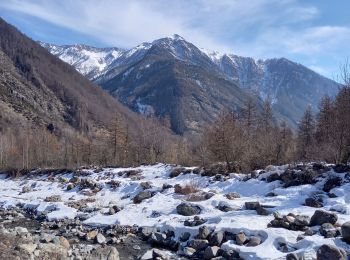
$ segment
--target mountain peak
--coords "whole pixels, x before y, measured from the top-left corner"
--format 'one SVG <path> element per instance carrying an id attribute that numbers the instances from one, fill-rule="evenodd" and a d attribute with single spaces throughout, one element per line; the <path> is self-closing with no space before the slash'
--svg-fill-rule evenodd
<path id="1" fill-rule="evenodd" d="M 177 34 L 173 34 L 170 38 L 173 40 L 178 41 L 178 40 L 185 41 L 185 39 L 181 36 Z"/>

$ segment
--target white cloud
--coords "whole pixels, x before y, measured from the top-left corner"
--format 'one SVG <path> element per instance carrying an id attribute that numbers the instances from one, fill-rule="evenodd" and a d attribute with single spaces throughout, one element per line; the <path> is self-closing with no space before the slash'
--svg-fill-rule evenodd
<path id="1" fill-rule="evenodd" d="M 119 44 L 125 46 L 131 46 L 145 41 L 149 41 L 175 33 L 179 34 L 204 47 L 228 48 L 230 44 L 221 39 L 225 37 L 234 37 L 253 27 L 260 28 L 271 26 L 276 23 L 292 23 L 297 21 L 310 19 L 317 14 L 317 9 L 311 6 L 300 6 L 293 0 L 256 0 L 252 1 L 238 0 L 229 0 L 215 1 L 205 0 L 201 1 L 197 0 L 192 2 L 183 0 L 173 1 L 150 0 L 146 1 L 124 1 L 106 0 L 102 1 L 84 0 L 71 1 L 67 0 L 54 1 L 36 0 L 9 0 L 0 3 L 0 6 L 37 17 L 54 24 L 96 37 L 108 44 Z"/>

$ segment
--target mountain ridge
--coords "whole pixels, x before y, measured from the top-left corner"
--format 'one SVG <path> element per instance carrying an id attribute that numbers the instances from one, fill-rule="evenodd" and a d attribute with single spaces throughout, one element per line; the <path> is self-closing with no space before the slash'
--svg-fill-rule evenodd
<path id="1" fill-rule="evenodd" d="M 132 92 L 128 97 L 125 90 L 121 91 L 111 87 L 111 81 L 119 88 L 130 74 L 140 78 L 148 70 L 152 62 L 141 67 L 137 65 L 150 56 L 158 55 L 157 60 L 164 60 L 173 61 L 181 64 L 201 67 L 203 73 L 208 73 L 215 77 L 219 83 L 223 78 L 232 86 L 238 86 L 243 90 L 258 95 L 260 100 L 270 99 L 277 118 L 281 121 L 285 121 L 295 129 L 305 109 L 310 105 L 316 113 L 319 102 L 324 95 L 334 96 L 337 92 L 339 84 L 300 64 L 289 60 L 285 58 L 257 59 L 230 54 L 208 51 L 204 49 L 200 49 L 180 36 L 175 36 L 158 39 L 150 43 L 143 43 L 134 48 L 127 50 L 107 66 L 99 75 L 92 78 L 87 75 L 89 79 L 106 89 L 113 95 L 137 112 L 141 112 L 134 103 L 125 100 L 132 98 Z M 220 104 L 221 109 L 233 109 L 229 101 L 224 104 Z M 183 70 L 183 75 L 189 83 L 195 74 L 190 75 Z M 149 106 L 153 108 L 154 104 L 147 101 L 141 107 Z M 131 73 L 136 67 L 139 73 Z M 157 116 L 163 116 L 158 108 Z M 211 112 L 212 115 L 218 114 L 216 110 Z M 156 75 L 158 71 L 152 71 Z M 170 80 L 165 84 L 171 84 Z M 232 91 L 236 91 L 234 87 L 232 87 Z M 161 58 L 157 52 L 162 54 Z M 123 92 L 123 96 L 118 95 Z M 116 79 L 120 80 L 118 84 Z"/>

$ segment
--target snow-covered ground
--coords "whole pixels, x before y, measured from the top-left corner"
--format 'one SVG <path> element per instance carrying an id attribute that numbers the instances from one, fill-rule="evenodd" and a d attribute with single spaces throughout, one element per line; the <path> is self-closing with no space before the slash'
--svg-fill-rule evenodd
<path id="1" fill-rule="evenodd" d="M 256 235 L 262 238 L 262 243 L 254 247 L 241 246 L 232 241 L 225 242 L 220 248 L 227 249 L 232 248 L 239 252 L 240 256 L 245 259 L 284 259 L 287 253 L 278 250 L 278 244 L 282 242 L 295 249 L 294 253 L 302 253 L 307 260 L 315 257 L 317 248 L 324 244 L 333 244 L 350 252 L 350 245 L 342 241 L 340 237 L 334 238 L 325 238 L 317 233 L 297 242 L 297 237 L 305 232 L 278 228 L 266 227 L 275 217 L 271 214 L 266 216 L 257 214 L 256 210 L 245 210 L 245 202 L 257 201 L 261 204 L 271 206 L 270 210 L 285 215 L 290 214 L 312 216 L 317 208 L 303 206 L 305 199 L 321 191 L 327 178 L 319 178 L 318 183 L 287 187 L 286 189 L 281 181 L 265 182 L 266 178 L 274 173 L 281 174 L 286 170 L 287 166 L 269 167 L 269 171 L 257 172 L 257 178 L 249 178 L 245 175 L 232 173 L 224 180 L 216 181 L 214 177 L 205 177 L 194 173 L 182 174 L 173 178 L 168 177 L 174 166 L 159 164 L 150 166 L 142 166 L 134 168 L 107 168 L 97 171 L 93 169 L 82 170 L 78 175 L 81 180 L 87 179 L 96 186 L 80 190 L 80 185 L 72 186 L 73 178 L 77 174 L 70 173 L 50 175 L 51 174 L 30 175 L 18 178 L 8 178 L 3 174 L 0 178 L 0 207 L 5 208 L 15 207 L 21 203 L 26 208 L 35 208 L 39 212 L 47 212 L 47 220 L 55 220 L 64 218 L 73 219 L 84 214 L 85 224 L 93 226 L 101 226 L 114 224 L 158 227 L 160 231 L 173 230 L 176 238 L 187 231 L 194 237 L 198 232 L 198 226 L 191 227 L 183 225 L 185 220 L 194 219 L 177 213 L 176 207 L 187 199 L 189 195 L 182 195 L 174 192 L 174 187 L 164 189 L 164 185 L 183 185 L 189 184 L 198 188 L 202 191 L 215 194 L 207 200 L 189 202 L 201 208 L 200 218 L 206 219 L 205 225 L 211 230 L 222 230 L 236 233 L 243 231 L 247 236 Z M 337 224 L 341 225 L 345 222 L 350 220 L 350 183 L 345 181 L 342 185 L 331 190 L 336 196 L 324 196 L 322 209 L 329 211 L 335 211 L 338 216 Z M 133 200 L 135 196 L 144 190 L 143 185 L 154 196 L 144 200 L 136 205 Z M 345 179 L 345 173 L 336 173 L 332 170 L 323 174 L 324 177 L 335 176 Z M 228 212 L 223 212 L 216 207 L 221 203 L 236 209 Z M 74 202 L 87 201 L 87 206 L 83 210 L 72 206 Z M 231 192 L 240 193 L 240 198 L 229 199 L 224 195 Z M 60 195 L 60 201 L 52 202 L 47 198 L 55 195 Z M 122 209 L 118 212 L 108 212 L 112 206 L 117 206 Z M 265 196 L 273 191 L 274 196 Z M 311 227 L 317 232 L 319 227 Z M 189 170 L 194 168 L 185 168 Z"/>

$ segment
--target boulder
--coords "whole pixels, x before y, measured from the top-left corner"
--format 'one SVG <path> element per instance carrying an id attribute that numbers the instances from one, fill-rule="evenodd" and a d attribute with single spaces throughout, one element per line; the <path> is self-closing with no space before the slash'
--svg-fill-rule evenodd
<path id="1" fill-rule="evenodd" d="M 217 246 L 209 246 L 205 249 L 203 257 L 205 260 L 213 259 L 212 258 L 216 257 L 220 248 Z"/>
<path id="2" fill-rule="evenodd" d="M 209 236 L 210 232 L 211 231 L 207 228 L 209 227 L 203 226 L 199 228 L 199 232 L 197 236 L 198 239 L 205 239 Z"/>
<path id="3" fill-rule="evenodd" d="M 133 200 L 134 203 L 137 204 L 141 203 L 143 200 L 151 198 L 153 195 L 151 191 L 145 190 L 147 191 L 142 191 L 135 196 Z"/>
<path id="4" fill-rule="evenodd" d="M 281 178 L 279 174 L 277 173 L 272 173 L 268 176 L 267 176 L 266 180 L 267 182 L 271 182 L 279 180 L 281 180 Z"/>
<path id="5" fill-rule="evenodd" d="M 273 192 L 269 192 L 264 196 L 269 197 L 273 197 L 277 196 L 277 194 Z"/>
<path id="6" fill-rule="evenodd" d="M 260 205 L 260 203 L 258 202 L 245 202 L 245 208 L 248 210 L 256 210 Z"/>
<path id="7" fill-rule="evenodd" d="M 261 244 L 261 238 L 258 236 L 253 236 L 253 238 L 252 236 L 246 246 L 249 247 L 253 247 L 257 246 Z"/>
<path id="8" fill-rule="evenodd" d="M 227 203 L 223 201 L 219 202 L 219 203 L 217 207 L 220 211 L 227 212 L 237 210 L 233 207 L 232 207 Z"/>
<path id="9" fill-rule="evenodd" d="M 256 208 L 256 211 L 259 216 L 260 215 L 266 216 L 271 214 L 271 212 L 267 209 L 263 207 L 260 205 Z"/>
<path id="10" fill-rule="evenodd" d="M 305 201 L 305 205 L 310 207 L 319 208 L 323 207 L 323 203 L 320 201 L 314 198 L 306 198 Z"/>
<path id="11" fill-rule="evenodd" d="M 31 191 L 31 187 L 27 186 L 23 186 L 25 187 L 22 187 L 22 193 L 26 193 Z"/>
<path id="12" fill-rule="evenodd" d="M 209 199 L 215 195 L 214 193 L 210 192 L 198 192 L 191 194 L 187 195 L 186 200 L 189 201 L 195 202 L 198 201 L 204 201 Z"/>
<path id="13" fill-rule="evenodd" d="M 205 249 L 209 244 L 208 240 L 202 239 L 193 239 L 188 242 L 188 246 L 195 249 L 196 251 L 200 251 Z"/>
<path id="14" fill-rule="evenodd" d="M 186 168 L 180 167 L 178 168 L 173 168 L 170 173 L 169 176 L 170 178 L 174 178 L 178 176 L 187 169 L 184 169 Z"/>
<path id="15" fill-rule="evenodd" d="M 107 257 L 107 260 L 118 260 L 120 259 L 118 250 L 114 247 L 111 247 L 110 251 Z"/>
<path id="16" fill-rule="evenodd" d="M 196 250 L 194 248 L 190 247 L 184 247 L 182 251 L 183 255 L 184 255 L 188 257 L 189 257 L 195 254 L 196 252 Z"/>
<path id="17" fill-rule="evenodd" d="M 222 244 L 224 237 L 224 232 L 222 231 L 219 231 L 215 232 L 210 236 L 209 243 L 212 246 L 220 246 Z"/>
<path id="18" fill-rule="evenodd" d="M 95 239 L 98 244 L 105 244 L 106 242 L 106 238 L 100 233 L 98 233 Z"/>
<path id="19" fill-rule="evenodd" d="M 194 216 L 193 220 L 189 219 L 190 220 L 185 220 L 184 225 L 187 226 L 198 226 L 203 224 L 206 223 L 206 220 L 201 218 L 197 216 Z"/>
<path id="20" fill-rule="evenodd" d="M 236 237 L 236 243 L 239 245 L 243 245 L 246 241 L 247 239 L 245 233 L 241 232 L 237 234 Z"/>
<path id="21" fill-rule="evenodd" d="M 139 230 L 140 233 L 142 238 L 144 239 L 148 239 L 152 234 L 154 232 L 156 232 L 156 228 L 152 227 L 141 227 Z"/>
<path id="22" fill-rule="evenodd" d="M 350 170 L 350 165 L 344 164 L 338 164 L 334 166 L 333 165 L 333 170 L 338 173 L 340 173 L 349 172 Z"/>
<path id="23" fill-rule="evenodd" d="M 334 188 L 337 187 L 341 186 L 342 182 L 342 178 L 338 177 L 331 177 L 333 178 L 329 178 L 325 183 L 323 189 L 323 191 L 328 192 Z"/>
<path id="24" fill-rule="evenodd" d="M 347 256 L 346 257 L 346 253 L 344 250 L 333 245 L 332 245 L 324 244 L 326 245 L 322 245 L 317 251 L 317 260 L 331 260 L 329 259 L 336 260 L 346 260 Z"/>
<path id="25" fill-rule="evenodd" d="M 93 230 L 88 232 L 87 231 L 85 238 L 87 239 L 85 240 L 90 240 L 95 239 L 98 234 L 98 230 Z"/>
<path id="26" fill-rule="evenodd" d="M 32 254 L 35 250 L 37 247 L 37 245 L 32 243 L 28 243 L 26 244 L 22 244 L 18 245 L 18 249 L 29 254 Z"/>
<path id="27" fill-rule="evenodd" d="M 155 248 L 156 249 L 153 249 L 152 255 L 152 259 L 170 260 L 168 259 L 170 259 L 167 253 L 166 252 Z"/>
<path id="28" fill-rule="evenodd" d="M 140 185 L 143 190 L 151 189 L 152 187 L 152 186 L 151 182 L 147 181 L 148 182 L 141 182 Z"/>
<path id="29" fill-rule="evenodd" d="M 168 237 L 165 233 L 159 232 L 153 232 L 151 236 L 150 241 L 152 245 L 156 245 L 174 250 L 174 251 L 178 249 L 178 247 L 179 243 L 173 240 L 171 240 L 170 236 Z"/>
<path id="30" fill-rule="evenodd" d="M 47 197 L 43 200 L 46 202 L 60 202 L 62 200 L 60 195 L 53 195 L 48 197 Z"/>
<path id="31" fill-rule="evenodd" d="M 323 223 L 325 224 L 322 224 L 319 230 L 320 234 L 326 238 L 332 238 L 337 236 L 340 235 L 339 229 L 338 231 L 332 224 L 328 223 Z"/>
<path id="32" fill-rule="evenodd" d="M 65 237 L 61 236 L 59 238 L 60 245 L 64 247 L 65 248 L 69 249 L 70 248 L 70 244 L 69 242 Z"/>
<path id="33" fill-rule="evenodd" d="M 343 225 L 341 227 L 341 231 L 343 239 L 343 240 L 349 244 L 350 244 L 350 221 L 343 223 Z"/>
<path id="34" fill-rule="evenodd" d="M 168 184 L 164 183 L 162 187 L 163 190 L 169 189 L 173 187 L 171 184 Z"/>
<path id="35" fill-rule="evenodd" d="M 288 255 L 287 253 L 286 260 L 299 260 L 298 254 L 297 256 L 295 253 L 289 253 Z"/>
<path id="36" fill-rule="evenodd" d="M 181 242 L 185 242 L 188 241 L 189 237 L 190 239 L 191 234 L 189 232 L 185 232 L 181 234 L 179 238 L 179 239 Z"/>
<path id="37" fill-rule="evenodd" d="M 201 208 L 199 206 L 188 203 L 182 203 L 178 205 L 176 209 L 178 214 L 185 216 L 190 216 L 197 215 L 201 213 Z"/>
<path id="38" fill-rule="evenodd" d="M 298 226 L 303 226 L 301 227 L 308 226 L 310 223 L 310 217 L 308 216 L 302 215 L 299 215 L 295 216 L 294 220 L 294 224 Z"/>
<path id="39" fill-rule="evenodd" d="M 321 225 L 325 223 L 329 223 L 333 225 L 337 222 L 338 218 L 338 216 L 334 213 L 329 212 L 321 210 L 316 210 L 312 217 L 311 218 L 310 222 L 310 226 Z"/>
<path id="40" fill-rule="evenodd" d="M 226 194 L 225 193 L 225 197 L 230 200 L 234 200 L 235 199 L 240 198 L 240 194 L 235 192 L 231 192 Z"/>

